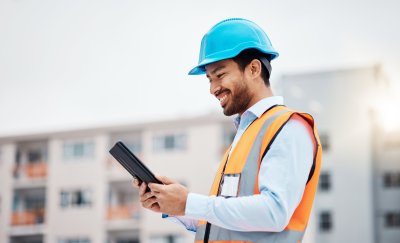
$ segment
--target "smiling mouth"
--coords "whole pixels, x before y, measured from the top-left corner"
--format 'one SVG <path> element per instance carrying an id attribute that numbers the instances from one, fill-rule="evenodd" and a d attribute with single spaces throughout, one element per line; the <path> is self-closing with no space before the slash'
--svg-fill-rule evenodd
<path id="1" fill-rule="evenodd" d="M 223 108 L 226 104 L 227 102 L 227 94 L 225 94 L 220 97 L 218 97 L 218 99 L 220 103 L 220 104 Z"/>

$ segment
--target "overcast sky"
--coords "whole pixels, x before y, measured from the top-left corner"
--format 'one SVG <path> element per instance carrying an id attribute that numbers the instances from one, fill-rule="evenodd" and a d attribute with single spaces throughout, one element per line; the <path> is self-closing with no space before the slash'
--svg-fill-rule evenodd
<path id="1" fill-rule="evenodd" d="M 393 86 L 397 89 L 400 78 L 400 14 L 400 2 L 395 0 L 367 1 L 357 0 L 313 1 L 270 1 L 266 0 L 230 1 L 182 1 L 84 0 L 0 0 L 0 136 L 61 130 L 195 115 L 215 111 L 221 112 L 217 100 L 208 94 L 208 82 L 204 76 L 188 76 L 187 72 L 197 63 L 200 42 L 203 35 L 214 24 L 226 18 L 241 17 L 251 19 L 265 29 L 275 47 L 280 53 L 280 57 L 273 61 L 272 85 L 276 84 L 282 74 L 364 67 L 380 64 Z"/>

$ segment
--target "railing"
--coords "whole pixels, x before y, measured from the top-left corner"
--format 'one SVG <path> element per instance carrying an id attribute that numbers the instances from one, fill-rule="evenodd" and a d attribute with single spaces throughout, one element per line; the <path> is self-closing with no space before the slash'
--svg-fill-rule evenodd
<path id="1" fill-rule="evenodd" d="M 46 163 L 44 162 L 40 162 L 42 163 L 34 164 L 29 164 L 25 166 L 25 173 L 26 173 L 28 177 L 35 178 L 41 177 L 39 178 L 47 177 L 47 170 L 48 168 Z"/>
<path id="2" fill-rule="evenodd" d="M 11 216 L 11 224 L 15 226 L 20 225 L 27 225 L 42 224 L 44 221 L 44 210 L 42 209 L 37 209 L 39 210 L 31 211 L 17 212 L 13 212 Z"/>
<path id="3" fill-rule="evenodd" d="M 121 205 L 111 206 L 107 209 L 107 219 L 109 220 L 138 219 L 139 217 L 139 207 L 136 205 L 129 204 L 125 205 Z"/>
<path id="4" fill-rule="evenodd" d="M 16 165 L 14 169 L 14 177 L 17 178 L 26 177 L 31 179 L 38 178 L 46 178 L 47 176 L 48 171 L 48 167 L 46 162 L 38 162 L 40 163 L 35 162 L 37 163 L 32 163 L 21 165 Z"/>

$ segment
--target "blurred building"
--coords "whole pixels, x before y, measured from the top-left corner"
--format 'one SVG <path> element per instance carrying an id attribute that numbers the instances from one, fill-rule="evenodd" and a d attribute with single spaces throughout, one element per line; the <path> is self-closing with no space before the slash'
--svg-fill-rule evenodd
<path id="1" fill-rule="evenodd" d="M 187 186 L 193 191 L 208 194 L 222 153 L 229 144 L 234 134 L 234 126 L 231 120 L 219 114 L 189 119 L 104 128 L 9 137 L 0 139 L 0 158 L 1 198 L 0 213 L 0 242 L 9 243 L 145 243 L 181 243 L 193 241 L 194 234 L 188 232 L 182 227 L 161 218 L 161 214 L 156 214 L 140 208 L 137 190 L 131 186 L 131 177 L 107 152 L 117 140 L 122 140 L 154 171 L 176 179 Z"/>
<path id="2" fill-rule="evenodd" d="M 107 152 L 116 141 L 122 140 L 155 172 L 169 176 L 188 186 L 191 191 L 207 194 L 223 152 L 232 140 L 235 132 L 231 119 L 217 113 L 201 117 L 130 125 L 47 133 L 0 138 L 0 242 L 13 243 L 170 243 L 192 242 L 194 236 L 179 226 L 161 219 L 161 215 L 142 210 L 138 201 L 138 193 L 131 185 L 131 177 Z M 400 133 L 386 131 L 374 104 L 387 85 L 378 67 L 372 68 L 289 75 L 283 76 L 280 83 L 287 106 L 311 113 L 315 117 L 324 149 L 322 173 L 312 217 L 304 241 L 310 243 L 330 242 L 397 243 L 400 238 Z"/>
<path id="3" fill-rule="evenodd" d="M 283 76 L 280 83 L 285 98 L 286 104 L 294 109 L 310 112 L 315 118 L 324 152 L 318 192 L 306 242 L 325 243 L 352 242 L 373 243 L 398 243 L 400 238 L 400 130 L 395 130 L 397 126 L 390 127 L 386 126 L 398 111 L 389 108 L 385 101 L 389 85 L 378 65 L 377 67 L 297 74 Z M 399 129 L 400 124 L 396 124 Z"/>

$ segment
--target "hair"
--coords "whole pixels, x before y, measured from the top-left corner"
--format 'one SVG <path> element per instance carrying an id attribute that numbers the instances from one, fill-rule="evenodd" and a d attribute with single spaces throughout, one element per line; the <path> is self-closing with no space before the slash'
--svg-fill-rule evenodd
<path id="1" fill-rule="evenodd" d="M 241 71 L 243 72 L 250 62 L 254 60 L 255 59 L 259 60 L 259 57 L 262 56 L 266 57 L 269 61 L 270 59 L 269 55 L 263 53 L 256 49 L 245 49 L 232 59 L 233 59 L 233 61 L 237 63 Z M 269 88 L 270 84 L 269 80 L 270 74 L 262 62 L 260 60 L 261 64 L 261 76 L 264 81 L 265 85 Z"/>

